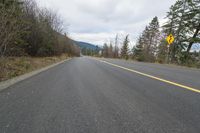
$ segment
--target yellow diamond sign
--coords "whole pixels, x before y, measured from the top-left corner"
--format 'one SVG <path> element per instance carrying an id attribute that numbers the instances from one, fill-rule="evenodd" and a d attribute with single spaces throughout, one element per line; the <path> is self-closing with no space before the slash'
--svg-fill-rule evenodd
<path id="1" fill-rule="evenodd" d="M 169 45 L 173 43 L 174 41 L 174 37 L 171 33 L 166 39 Z"/>

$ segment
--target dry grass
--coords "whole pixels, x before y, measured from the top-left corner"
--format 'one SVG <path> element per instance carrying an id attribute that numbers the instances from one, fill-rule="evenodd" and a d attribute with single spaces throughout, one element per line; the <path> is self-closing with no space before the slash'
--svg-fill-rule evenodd
<path id="1" fill-rule="evenodd" d="M 33 57 L 8 57 L 0 58 L 0 81 L 2 81 L 18 76 L 32 71 L 49 65 L 60 61 L 68 58 L 68 56 L 66 55 L 61 55 L 63 56 L 51 57 Z"/>

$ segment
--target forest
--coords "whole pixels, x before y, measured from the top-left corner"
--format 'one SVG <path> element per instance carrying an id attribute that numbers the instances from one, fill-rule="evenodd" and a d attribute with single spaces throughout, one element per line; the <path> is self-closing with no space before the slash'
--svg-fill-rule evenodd
<path id="1" fill-rule="evenodd" d="M 66 59 L 70 57 L 80 56 L 80 48 L 75 44 L 73 40 L 69 38 L 67 34 L 63 30 L 63 21 L 59 15 L 55 12 L 51 10 L 46 8 L 42 8 L 37 5 L 36 1 L 32 0 L 0 0 L 0 82 L 32 71 L 61 61 Z"/>
<path id="2" fill-rule="evenodd" d="M 22 0 L 24 1 L 16 0 L 0 0 L 0 53 L 0 57 L 13 56 L 34 56 L 32 57 L 38 56 L 42 57 L 49 56 L 62 55 L 60 54 L 66 53 L 71 56 L 78 56 L 80 52 L 78 47 L 74 43 L 63 31 L 63 22 L 57 13 L 45 8 L 38 7 L 36 2 L 33 0 Z"/>

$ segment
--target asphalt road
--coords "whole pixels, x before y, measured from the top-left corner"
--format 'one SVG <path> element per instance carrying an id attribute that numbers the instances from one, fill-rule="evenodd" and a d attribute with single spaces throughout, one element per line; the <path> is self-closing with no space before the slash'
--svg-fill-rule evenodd
<path id="1" fill-rule="evenodd" d="M 160 81 L 113 66 L 89 57 L 81 57 L 73 59 L 30 78 L 16 84 L 0 92 L 0 133 L 200 133 L 200 93 L 195 92 L 173 85 Z M 143 63 L 130 62 L 118 60 L 104 59 L 109 62 L 155 76 L 172 81 L 198 89 L 200 88 L 200 70 L 192 69 L 163 65 Z"/>

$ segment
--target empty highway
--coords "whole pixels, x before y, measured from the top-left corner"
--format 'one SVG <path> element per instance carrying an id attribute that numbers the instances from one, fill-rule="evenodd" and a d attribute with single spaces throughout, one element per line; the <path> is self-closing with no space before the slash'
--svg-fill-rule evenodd
<path id="1" fill-rule="evenodd" d="M 167 65 L 144 63 L 127 61 L 110 59 L 102 59 L 87 57 L 81 57 L 79 58 L 74 58 L 48 70 L 20 82 L 0 92 L 0 133 L 199 133 L 200 131 L 200 70 L 196 69 L 192 69 Z"/>

